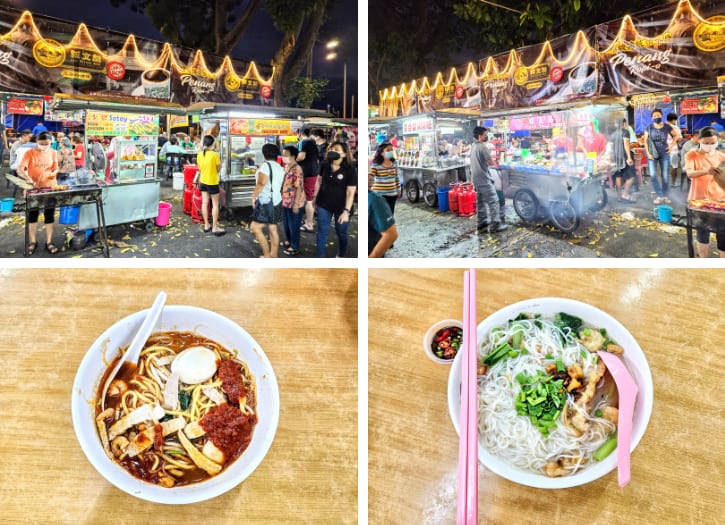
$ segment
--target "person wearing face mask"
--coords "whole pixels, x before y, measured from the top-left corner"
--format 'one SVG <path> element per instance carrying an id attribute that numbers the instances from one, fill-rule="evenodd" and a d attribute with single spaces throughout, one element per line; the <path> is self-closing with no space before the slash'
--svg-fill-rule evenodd
<path id="1" fill-rule="evenodd" d="M 699 149 L 689 151 L 685 156 L 686 174 L 692 180 L 688 201 L 704 199 L 725 202 L 725 190 L 715 178 L 718 174 L 718 166 L 725 161 L 725 152 L 718 151 L 718 133 L 713 127 L 709 126 L 699 130 Z M 710 229 L 704 226 L 696 227 L 697 233 L 697 241 L 696 245 L 698 257 L 703 258 L 708 257 L 710 234 Z M 721 258 L 725 257 L 725 221 L 720 220 L 715 229 L 718 250 Z"/>
<path id="2" fill-rule="evenodd" d="M 478 126 L 473 129 L 474 142 L 471 149 L 471 170 L 472 180 L 476 190 L 477 206 L 477 230 L 487 229 L 490 233 L 496 233 L 506 230 L 508 226 L 502 220 L 499 199 L 495 187 L 493 178 L 489 170 L 491 159 L 487 145 L 488 137 L 488 130 L 484 127 Z"/>
<path id="3" fill-rule="evenodd" d="M 58 171 L 57 180 L 59 184 L 65 184 L 69 177 L 69 174 L 75 170 L 75 157 L 70 139 L 63 137 L 60 142 L 60 150 L 57 154 L 58 160 Z"/>
<path id="4" fill-rule="evenodd" d="M 299 152 L 296 146 L 285 146 L 282 155 L 282 164 L 285 169 L 281 192 L 282 192 L 283 221 L 285 233 L 287 239 L 283 244 L 285 254 L 294 256 L 300 253 L 300 230 L 302 215 L 305 204 L 305 197 L 302 168 L 297 164 L 296 159 Z"/>
<path id="5" fill-rule="evenodd" d="M 35 189 L 50 188 L 55 184 L 58 171 L 57 154 L 50 146 L 51 138 L 49 132 L 42 132 L 37 138 L 37 147 L 26 152 L 20 162 L 18 169 L 18 174 L 33 185 Z M 55 211 L 55 206 L 43 208 L 44 214 L 46 237 L 46 250 L 51 254 L 56 254 L 59 250 L 52 240 Z M 39 216 L 39 209 L 28 211 L 28 231 L 29 243 L 27 249 L 28 255 L 33 255 L 37 247 L 37 224 Z"/>
<path id="6" fill-rule="evenodd" d="M 393 215 L 397 200 L 401 195 L 401 185 L 398 176 L 393 145 L 388 142 L 384 142 L 378 146 L 369 171 L 369 189 L 373 191 L 384 198 L 388 204 Z"/>
<path id="7" fill-rule="evenodd" d="M 275 161 L 280 154 L 278 145 L 268 143 L 261 148 L 265 161 L 258 169 L 256 176 L 257 183 L 253 191 L 252 200 L 253 204 L 252 219 L 250 229 L 255 236 L 262 250 L 262 258 L 278 258 L 279 246 L 279 237 L 277 225 L 282 219 L 282 185 L 284 177 L 284 169 Z M 266 225 L 269 232 L 269 242 L 263 230 Z"/>
<path id="8" fill-rule="evenodd" d="M 314 220 L 314 208 L 312 204 L 316 180 L 319 170 L 319 150 L 316 143 L 316 139 L 312 139 L 310 128 L 303 128 L 301 134 L 301 139 L 299 145 L 299 153 L 296 160 L 303 170 L 304 178 L 304 188 L 306 196 L 305 215 L 305 220 L 301 227 L 301 231 L 306 232 L 313 232 L 314 228 L 313 224 Z"/>
<path id="9" fill-rule="evenodd" d="M 670 175 L 670 147 L 668 144 L 668 138 L 671 137 L 673 141 L 678 140 L 679 134 L 670 125 L 663 122 L 663 115 L 661 110 L 656 109 L 651 112 L 652 122 L 644 131 L 644 142 L 645 150 L 648 161 L 648 170 L 657 196 L 654 200 L 654 204 L 665 203 L 672 203 L 668 196 Z M 660 185 L 657 168 L 659 164 L 661 172 L 659 175 L 662 180 Z"/>
<path id="10" fill-rule="evenodd" d="M 357 186 L 357 174 L 351 163 L 347 145 L 340 142 L 334 142 L 328 149 L 326 161 L 322 164 L 315 188 L 315 202 L 317 206 L 318 229 L 317 236 L 317 256 L 321 258 L 325 256 L 328 235 L 331 221 L 334 219 L 335 228 L 338 239 L 338 252 L 337 257 L 345 257 L 348 243 L 348 231 L 351 211 Z"/>

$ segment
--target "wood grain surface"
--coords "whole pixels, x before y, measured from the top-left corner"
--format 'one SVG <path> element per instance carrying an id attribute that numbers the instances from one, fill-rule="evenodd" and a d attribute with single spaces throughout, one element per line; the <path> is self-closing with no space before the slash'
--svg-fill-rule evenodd
<path id="1" fill-rule="evenodd" d="M 553 491 L 520 486 L 479 467 L 479 522 L 489 524 L 687 524 L 722 523 L 725 497 L 725 423 L 722 416 L 725 403 L 725 321 L 725 273 L 719 269 L 667 269 L 477 270 L 477 309 L 479 323 L 491 312 L 523 299 L 556 295 L 588 302 L 617 318 L 633 335 L 647 355 L 654 382 L 654 406 L 650 424 L 632 458 L 631 484 L 622 489 L 618 487 L 616 470 L 585 486 Z M 463 270 L 369 270 L 369 414 L 368 506 L 370 524 L 406 523 L 441 524 L 455 523 L 458 439 L 448 413 L 446 391 L 450 366 L 434 363 L 425 356 L 421 342 L 426 331 L 437 320 L 462 318 Z"/>
<path id="2" fill-rule="evenodd" d="M 105 270 L 5 269 L 0 270 L 0 304 L 3 314 L 0 350 L 0 523 L 59 523 L 80 524 L 111 523 L 286 523 L 305 524 L 357 523 L 357 270 L 211 270 L 201 269 Z M 160 288 L 168 293 L 168 304 L 185 304 L 208 308 L 237 322 L 257 340 L 273 365 L 280 388 L 281 412 L 276 436 L 268 454 L 257 469 L 239 486 L 213 500 L 185 506 L 166 506 L 137 499 L 112 486 L 92 467 L 80 448 L 72 426 L 70 404 L 73 381 L 81 359 L 96 338 L 112 323 L 134 312 L 149 307 Z"/>

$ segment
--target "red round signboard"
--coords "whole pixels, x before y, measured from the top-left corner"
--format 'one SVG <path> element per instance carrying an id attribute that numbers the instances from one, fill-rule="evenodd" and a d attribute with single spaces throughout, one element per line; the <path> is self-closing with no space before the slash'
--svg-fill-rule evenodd
<path id="1" fill-rule="evenodd" d="M 119 81 L 124 78 L 126 71 L 124 64 L 114 61 L 112 61 L 107 64 L 107 75 L 111 80 Z"/>
<path id="2" fill-rule="evenodd" d="M 263 98 L 267 99 L 271 97 L 272 91 L 271 86 L 267 85 L 262 85 L 260 89 L 260 94 Z"/>
<path id="3" fill-rule="evenodd" d="M 559 66 L 555 66 L 551 68 L 550 73 L 550 80 L 553 82 L 559 82 L 563 77 L 563 68 Z"/>
<path id="4" fill-rule="evenodd" d="M 455 91 L 455 95 L 456 99 L 460 99 L 464 97 L 465 91 L 464 87 L 461 85 L 457 85 Z"/>

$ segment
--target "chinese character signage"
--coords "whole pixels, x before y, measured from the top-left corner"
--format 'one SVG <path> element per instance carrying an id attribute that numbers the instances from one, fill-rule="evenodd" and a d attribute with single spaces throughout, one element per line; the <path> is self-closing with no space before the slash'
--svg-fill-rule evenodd
<path id="1" fill-rule="evenodd" d="M 159 120 L 158 116 L 117 113 L 112 113 L 93 111 L 88 111 L 86 115 L 85 131 L 88 136 L 129 136 L 133 137 L 150 136 L 155 136 L 159 134 Z"/>
<path id="2" fill-rule="evenodd" d="M 405 121 L 403 124 L 403 133 L 408 134 L 428 131 L 432 131 L 434 127 L 433 120 L 429 118 L 417 118 L 417 119 Z"/>
<path id="3" fill-rule="evenodd" d="M 7 104 L 7 110 L 9 114 L 28 115 L 43 115 L 43 107 L 44 105 L 42 100 L 36 99 L 10 98 Z"/>
<path id="4" fill-rule="evenodd" d="M 201 102 L 219 102 L 262 105 L 272 105 L 271 68 L 259 68 L 253 63 L 202 55 L 200 52 L 100 30 L 90 29 L 83 24 L 79 25 L 15 10 L 5 7 L 0 13 L 0 91 L 35 94 L 51 96 L 57 93 L 131 97 L 151 102 L 158 100 L 185 105 Z"/>
<path id="5" fill-rule="evenodd" d="M 230 119 L 230 135 L 287 135 L 291 134 L 291 125 L 289 121 L 257 119 Z"/>

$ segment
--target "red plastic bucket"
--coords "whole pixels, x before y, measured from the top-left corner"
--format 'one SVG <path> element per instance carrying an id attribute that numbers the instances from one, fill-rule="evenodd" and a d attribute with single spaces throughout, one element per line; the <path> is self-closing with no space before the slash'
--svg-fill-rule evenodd
<path id="1" fill-rule="evenodd" d="M 156 217 L 155 224 L 160 227 L 167 226 L 169 222 L 172 206 L 170 203 L 160 202 L 158 216 Z"/>

